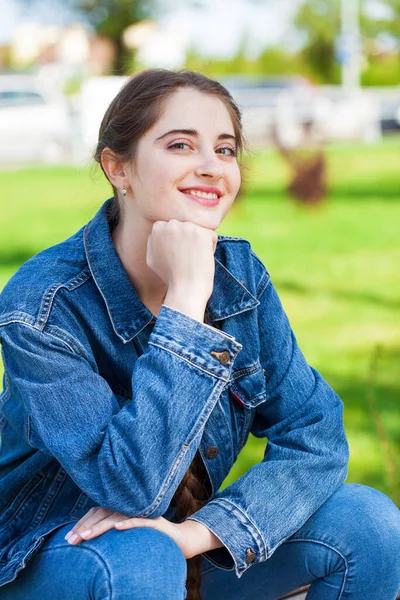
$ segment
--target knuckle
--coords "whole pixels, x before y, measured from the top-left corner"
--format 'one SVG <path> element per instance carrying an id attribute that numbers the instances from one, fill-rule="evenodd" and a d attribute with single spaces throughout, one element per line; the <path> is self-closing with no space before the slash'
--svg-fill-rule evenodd
<path id="1" fill-rule="evenodd" d="M 117 519 L 127 519 L 128 517 L 124 514 L 119 512 L 115 512 L 114 515 Z"/>
<path id="2" fill-rule="evenodd" d="M 92 507 L 89 511 L 89 512 L 87 513 L 92 515 L 96 513 L 100 510 L 101 510 L 101 507 L 97 506 L 96 507 Z"/>

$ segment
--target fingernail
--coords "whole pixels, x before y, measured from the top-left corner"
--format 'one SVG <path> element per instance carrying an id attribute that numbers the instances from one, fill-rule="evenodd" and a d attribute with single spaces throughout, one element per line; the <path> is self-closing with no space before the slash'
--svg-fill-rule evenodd
<path id="1" fill-rule="evenodd" d="M 114 526 L 118 527 L 122 527 L 124 524 L 124 522 L 118 522 L 114 524 L 116 525 Z"/>
<path id="2" fill-rule="evenodd" d="M 78 538 L 78 536 L 79 535 L 76 534 L 72 535 L 68 540 L 67 539 L 68 543 L 73 544 Z"/>
<path id="3" fill-rule="evenodd" d="M 69 531 L 65 537 L 64 539 L 66 540 L 70 540 L 68 539 L 73 535 L 73 531 Z"/>
<path id="4" fill-rule="evenodd" d="M 86 530 L 80 534 L 82 538 L 83 537 L 84 538 L 88 536 L 92 533 L 92 529 L 87 529 L 89 530 Z"/>

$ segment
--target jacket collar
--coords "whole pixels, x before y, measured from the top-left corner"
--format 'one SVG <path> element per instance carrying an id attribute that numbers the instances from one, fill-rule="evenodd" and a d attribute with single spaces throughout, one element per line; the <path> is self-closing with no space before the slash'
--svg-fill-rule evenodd
<path id="1" fill-rule="evenodd" d="M 129 280 L 112 240 L 108 224 L 106 210 L 112 199 L 108 199 L 85 228 L 83 232 L 86 257 L 93 278 L 105 302 L 115 332 L 125 343 L 131 341 L 154 317 L 150 310 L 143 304 Z M 220 240 L 215 253 L 215 274 L 213 291 L 207 305 L 209 315 L 213 321 L 224 319 L 253 308 L 260 303 L 233 274 L 217 259 Z"/>

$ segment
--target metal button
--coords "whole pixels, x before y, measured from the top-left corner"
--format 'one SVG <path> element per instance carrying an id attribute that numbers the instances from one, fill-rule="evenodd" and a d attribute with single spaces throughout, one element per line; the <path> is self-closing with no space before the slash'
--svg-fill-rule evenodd
<path id="1" fill-rule="evenodd" d="M 254 561 L 256 557 L 256 553 L 249 548 L 248 548 L 246 552 L 246 556 L 245 560 L 246 564 L 250 564 L 250 563 L 254 562 Z"/>
<path id="2" fill-rule="evenodd" d="M 220 363 L 220 364 L 225 365 L 229 362 L 230 358 L 230 355 L 228 351 L 224 351 L 220 352 L 212 351 L 211 354 L 217 358 Z"/>
<path id="3" fill-rule="evenodd" d="M 219 451 L 218 447 L 214 446 L 207 447 L 206 454 L 208 458 L 213 458 L 217 456 L 219 452 Z"/>

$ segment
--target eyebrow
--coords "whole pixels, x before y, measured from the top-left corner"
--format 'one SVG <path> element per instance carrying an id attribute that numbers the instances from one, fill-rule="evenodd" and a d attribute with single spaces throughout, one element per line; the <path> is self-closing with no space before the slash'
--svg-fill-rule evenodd
<path id="1" fill-rule="evenodd" d="M 199 132 L 194 129 L 172 129 L 155 139 L 156 142 L 171 134 L 177 134 L 190 135 L 195 137 L 199 137 Z M 217 139 L 220 140 L 224 140 L 229 139 L 235 141 L 237 144 L 237 140 L 234 135 L 227 133 L 221 133 Z"/>

